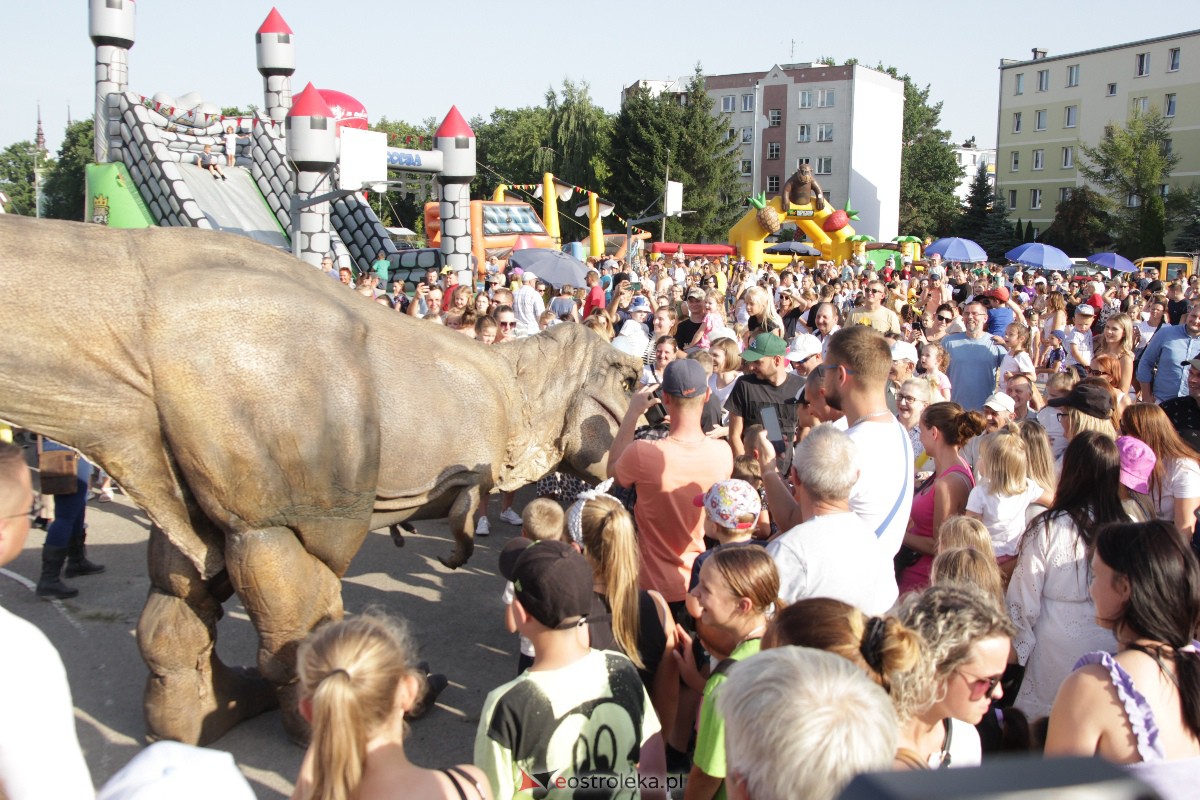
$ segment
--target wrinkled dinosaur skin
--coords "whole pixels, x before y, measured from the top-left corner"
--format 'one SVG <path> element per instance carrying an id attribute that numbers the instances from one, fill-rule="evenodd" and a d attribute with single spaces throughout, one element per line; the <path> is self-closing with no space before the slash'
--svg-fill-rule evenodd
<path id="1" fill-rule="evenodd" d="M 512 490 L 557 468 L 588 478 L 604 477 L 608 450 L 641 365 L 583 326 L 564 324 L 525 340 L 488 347 L 458 333 L 371 302 L 287 255 L 237 236 L 192 229 L 111 230 L 101 226 L 0 216 L 0 418 L 76 448 L 108 471 L 152 522 L 148 552 L 151 589 L 136 634 L 149 673 L 144 704 L 149 736 L 203 744 L 278 702 L 290 737 L 303 741 L 308 731 L 296 708 L 295 653 L 299 643 L 317 623 L 343 615 L 340 580 L 368 532 L 408 519 L 449 518 L 455 541 L 445 564 L 458 568 L 472 555 L 475 512 L 492 489 Z M 222 602 L 236 592 L 259 633 L 258 671 L 229 668 L 216 657 L 214 647 Z"/>

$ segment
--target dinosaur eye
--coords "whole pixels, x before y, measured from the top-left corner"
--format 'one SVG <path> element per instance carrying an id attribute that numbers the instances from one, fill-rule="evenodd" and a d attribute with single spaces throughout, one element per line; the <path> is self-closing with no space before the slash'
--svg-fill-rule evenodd
<path id="1" fill-rule="evenodd" d="M 625 391 L 629 392 L 633 392 L 635 389 L 636 379 L 632 377 L 628 377 L 624 379 L 623 384 Z"/>

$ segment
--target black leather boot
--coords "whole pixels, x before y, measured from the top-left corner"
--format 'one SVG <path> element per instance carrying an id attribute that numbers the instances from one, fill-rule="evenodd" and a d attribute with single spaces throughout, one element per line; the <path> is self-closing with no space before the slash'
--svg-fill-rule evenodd
<path id="1" fill-rule="evenodd" d="M 79 536 L 70 541 L 67 548 L 67 560 L 64 574 L 68 578 L 98 574 L 105 572 L 105 566 L 94 563 L 86 558 L 86 525 L 84 532 Z"/>
<path id="2" fill-rule="evenodd" d="M 75 597 L 79 594 L 78 590 L 63 583 L 60 577 L 64 563 L 67 558 L 68 548 L 44 545 L 42 553 L 42 570 L 36 589 L 37 596 L 45 598 L 64 599 Z"/>

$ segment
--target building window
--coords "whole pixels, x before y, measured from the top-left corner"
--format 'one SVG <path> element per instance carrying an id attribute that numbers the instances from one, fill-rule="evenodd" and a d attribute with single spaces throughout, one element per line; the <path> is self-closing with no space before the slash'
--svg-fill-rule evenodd
<path id="1" fill-rule="evenodd" d="M 1117 93 L 1117 83 L 1108 83 L 1106 91 L 1106 96 L 1111 97 L 1115 96 Z"/>
<path id="2" fill-rule="evenodd" d="M 1141 204 L 1140 197 L 1133 193 L 1128 193 L 1126 200 L 1126 206 L 1130 208 L 1138 208 Z"/>
<path id="3" fill-rule="evenodd" d="M 780 188 L 780 177 L 777 175 L 770 175 L 767 179 L 767 191 L 772 193 L 779 192 Z"/>
<path id="4" fill-rule="evenodd" d="M 1077 116 L 1078 106 L 1065 106 L 1064 121 L 1064 128 L 1075 128 L 1077 124 Z"/>
<path id="5" fill-rule="evenodd" d="M 1071 65 L 1067 67 L 1067 76 L 1066 87 L 1076 87 L 1079 83 L 1079 65 Z"/>
<path id="6" fill-rule="evenodd" d="M 817 142 L 829 142 L 833 141 L 834 135 L 834 127 L 832 123 L 822 123 L 818 125 L 817 138 Z"/>
<path id="7" fill-rule="evenodd" d="M 1042 205 L 1042 189 L 1030 189 L 1030 209 L 1035 210 L 1040 209 Z"/>
<path id="8" fill-rule="evenodd" d="M 737 134 L 736 129 L 731 127 L 727 129 L 724 139 L 725 141 L 729 141 L 734 139 Z"/>
<path id="9" fill-rule="evenodd" d="M 1015 210 L 1017 205 L 1017 200 L 1018 194 L 1017 190 L 1008 190 L 1008 206 L 1010 210 Z"/>
<path id="10" fill-rule="evenodd" d="M 1169 156 L 1173 153 L 1173 140 L 1168 138 L 1164 140 L 1163 145 L 1163 149 L 1164 155 Z"/>
<path id="11" fill-rule="evenodd" d="M 1019 73 L 1015 75 L 1015 84 L 1014 95 L 1022 95 L 1024 91 L 1024 73 Z"/>
<path id="12" fill-rule="evenodd" d="M 1022 129 L 1022 112 L 1013 112 L 1013 125 L 1012 129 L 1013 133 L 1020 133 Z"/>
<path id="13" fill-rule="evenodd" d="M 1035 111 L 1035 131 L 1042 131 L 1046 130 L 1047 117 L 1047 113 L 1045 109 Z"/>
<path id="14" fill-rule="evenodd" d="M 798 157 L 796 163 L 796 169 L 798 169 L 802 166 L 807 165 L 811 165 L 811 158 L 807 157 Z"/>
<path id="15" fill-rule="evenodd" d="M 801 90 L 799 93 L 799 108 L 804 109 L 812 108 L 812 92 L 809 90 Z"/>
<path id="16" fill-rule="evenodd" d="M 1059 204 L 1067 201 L 1071 198 L 1072 188 L 1070 187 L 1061 187 L 1059 190 Z"/>
<path id="17" fill-rule="evenodd" d="M 828 175 L 832 173 L 832 157 L 818 157 L 815 169 L 815 174 L 822 175 Z"/>
<path id="18" fill-rule="evenodd" d="M 834 107 L 835 103 L 835 90 L 831 89 L 821 89 L 817 91 L 817 100 L 816 105 L 821 108 Z"/>
<path id="19" fill-rule="evenodd" d="M 799 124 L 797 130 L 797 141 L 801 143 L 807 143 L 811 141 L 811 124 Z"/>
<path id="20" fill-rule="evenodd" d="M 768 113 L 769 127 L 780 127 L 782 124 L 782 113 L 781 109 L 770 109 Z"/>
<path id="21" fill-rule="evenodd" d="M 1176 98 L 1178 96 L 1174 93 L 1165 94 L 1163 109 L 1164 108 L 1164 117 L 1174 117 L 1176 114 Z"/>
<path id="22" fill-rule="evenodd" d="M 754 111 L 755 103 L 755 97 L 753 93 L 741 95 L 741 110 L 744 112 L 750 112 Z"/>
<path id="23" fill-rule="evenodd" d="M 1035 149 L 1032 153 L 1033 158 L 1032 167 L 1033 170 L 1040 170 L 1044 169 L 1044 149 Z"/>
<path id="24" fill-rule="evenodd" d="M 1149 107 L 1148 102 L 1148 97 L 1135 97 L 1132 102 L 1132 112 L 1136 114 L 1143 114 L 1147 112 Z"/>
<path id="25" fill-rule="evenodd" d="M 1171 48 L 1168 52 L 1168 72 L 1174 72 L 1179 70 L 1180 66 L 1180 48 Z"/>
<path id="26" fill-rule="evenodd" d="M 1150 53 L 1140 53 L 1135 56 L 1135 76 L 1140 77 L 1149 75 L 1150 71 Z"/>
<path id="27" fill-rule="evenodd" d="M 1073 154 L 1074 146 L 1067 146 L 1062 148 L 1062 168 L 1073 168 L 1074 159 Z"/>
<path id="28" fill-rule="evenodd" d="M 740 163 L 741 167 L 741 175 L 752 175 L 752 160 L 748 159 L 742 159 Z"/>
<path id="29" fill-rule="evenodd" d="M 1019 151 L 1013 151 L 1011 154 L 1011 171 L 1016 172 L 1019 170 L 1019 165 L 1020 161 L 1019 156 Z"/>
<path id="30" fill-rule="evenodd" d="M 734 95 L 722 96 L 722 112 L 729 113 L 733 113 L 735 110 L 735 105 L 736 99 Z"/>
<path id="31" fill-rule="evenodd" d="M 768 142 L 768 149 L 767 158 L 770 160 L 777 160 L 780 158 L 781 148 L 781 144 L 777 142 Z"/>
<path id="32" fill-rule="evenodd" d="M 1043 92 L 1048 91 L 1050 81 L 1049 70 L 1039 70 L 1037 73 L 1037 92 Z"/>
<path id="33" fill-rule="evenodd" d="M 752 143 L 754 140 L 754 131 L 752 127 L 743 127 L 741 130 L 741 139 L 742 143 Z"/>
<path id="34" fill-rule="evenodd" d="M 1169 184 L 1160 184 L 1160 194 L 1162 198 L 1166 199 L 1169 194 L 1170 188 Z"/>

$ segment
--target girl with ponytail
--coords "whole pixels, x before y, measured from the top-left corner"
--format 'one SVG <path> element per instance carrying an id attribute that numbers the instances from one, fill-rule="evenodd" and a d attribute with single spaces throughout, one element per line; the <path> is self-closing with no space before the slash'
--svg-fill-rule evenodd
<path id="1" fill-rule="evenodd" d="M 491 800 L 491 791 L 484 773 L 470 764 L 435 770 L 420 768 L 408 761 L 404 751 L 405 715 L 419 697 L 422 677 L 411 658 L 415 650 L 403 626 L 387 617 L 367 614 L 325 624 L 309 635 L 297 653 L 300 698 L 299 710 L 312 727 L 312 735 L 292 800 L 383 800 L 402 796 L 456 800 Z"/>

